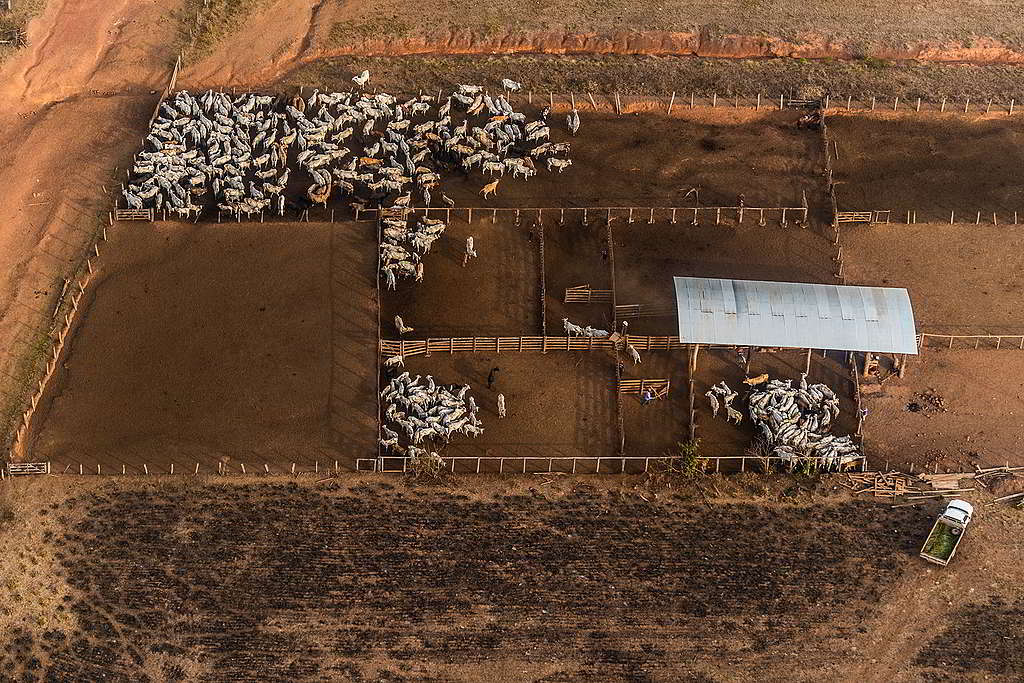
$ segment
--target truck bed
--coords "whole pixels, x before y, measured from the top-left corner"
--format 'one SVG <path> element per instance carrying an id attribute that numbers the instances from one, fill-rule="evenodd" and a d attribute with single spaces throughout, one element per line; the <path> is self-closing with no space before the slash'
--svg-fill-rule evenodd
<path id="1" fill-rule="evenodd" d="M 950 560 L 963 534 L 961 529 L 940 518 L 933 527 L 921 551 L 922 556 L 944 564 Z"/>

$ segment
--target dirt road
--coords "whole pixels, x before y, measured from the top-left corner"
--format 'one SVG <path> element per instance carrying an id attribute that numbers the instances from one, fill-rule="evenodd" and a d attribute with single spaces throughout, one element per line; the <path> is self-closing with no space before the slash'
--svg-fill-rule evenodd
<path id="1" fill-rule="evenodd" d="M 170 14 L 179 0 L 154 2 L 51 0 L 43 14 L 29 24 L 29 46 L 0 68 L 0 166 L 0 187 L 4 187 L 4 201 L 0 207 L 0 389 L 4 390 L 0 432 L 4 432 L 17 413 L 25 386 L 35 381 L 25 365 L 43 343 L 63 280 L 78 268 L 84 246 L 98 227 L 98 216 L 109 207 L 114 167 L 124 166 L 136 147 L 156 97 L 152 92 L 164 86 L 177 26 Z"/>

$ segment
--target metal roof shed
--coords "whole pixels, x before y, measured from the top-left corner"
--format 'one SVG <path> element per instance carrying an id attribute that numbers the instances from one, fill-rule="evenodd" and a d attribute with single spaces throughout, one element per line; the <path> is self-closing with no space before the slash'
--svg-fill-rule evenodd
<path id="1" fill-rule="evenodd" d="M 916 329 L 909 295 L 906 289 L 745 280 L 674 277 L 680 342 L 688 344 L 826 349 L 901 354 L 917 354 Z"/>

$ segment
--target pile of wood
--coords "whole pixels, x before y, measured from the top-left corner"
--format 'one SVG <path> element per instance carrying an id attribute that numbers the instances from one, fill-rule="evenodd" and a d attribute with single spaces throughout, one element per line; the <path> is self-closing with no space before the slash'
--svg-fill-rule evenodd
<path id="1" fill-rule="evenodd" d="M 983 488 L 990 489 L 995 485 L 1011 480 L 1024 478 L 1021 473 L 1024 473 L 1024 467 L 1013 467 L 1005 466 L 982 469 L 978 467 L 973 479 Z M 1015 493 L 994 499 L 990 504 L 1013 501 L 1019 506 L 1024 506 L 1024 491 Z"/>
<path id="2" fill-rule="evenodd" d="M 877 497 L 889 497 L 895 502 L 896 497 L 900 497 L 909 504 L 915 504 L 922 501 L 949 497 L 976 490 L 972 488 L 959 488 L 960 474 L 937 475 L 943 477 L 949 477 L 950 486 L 945 485 L 946 480 L 940 480 L 942 487 L 933 485 L 936 490 L 928 490 L 914 485 L 915 477 L 899 472 L 864 472 L 864 473 L 848 473 L 846 486 L 858 494 L 870 493 Z"/>
<path id="3" fill-rule="evenodd" d="M 863 472 L 861 473 L 847 473 L 847 486 L 857 494 L 871 493 L 876 497 L 888 496 L 895 497 L 917 492 L 919 490 L 910 486 L 911 476 L 896 472 Z"/>

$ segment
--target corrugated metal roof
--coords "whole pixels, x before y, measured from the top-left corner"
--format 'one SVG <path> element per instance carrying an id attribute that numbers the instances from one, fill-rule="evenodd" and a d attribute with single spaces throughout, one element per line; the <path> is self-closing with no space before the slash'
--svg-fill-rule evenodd
<path id="1" fill-rule="evenodd" d="M 910 299 L 906 289 L 684 277 L 674 277 L 680 340 L 684 343 L 826 349 L 917 354 L 916 331 Z"/>

